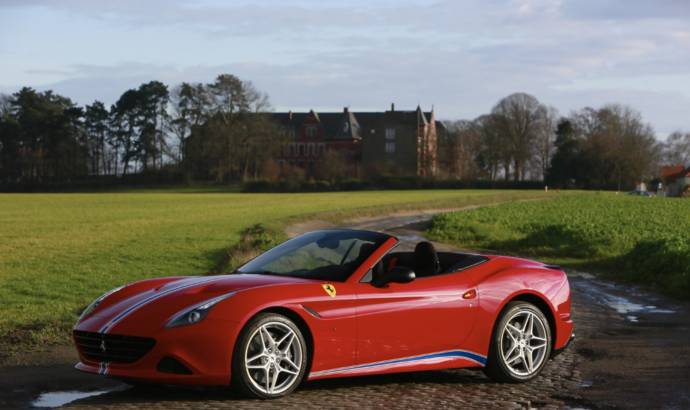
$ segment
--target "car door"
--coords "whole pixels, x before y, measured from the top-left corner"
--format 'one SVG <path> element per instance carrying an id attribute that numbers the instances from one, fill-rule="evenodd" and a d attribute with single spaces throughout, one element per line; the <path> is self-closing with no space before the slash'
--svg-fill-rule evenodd
<path id="1" fill-rule="evenodd" d="M 355 291 L 357 296 L 356 318 L 357 328 L 357 360 L 360 365 L 462 349 L 464 342 L 472 330 L 474 323 L 475 311 L 478 307 L 476 293 L 470 283 L 472 275 L 468 275 L 466 280 L 461 272 L 414 279 L 411 283 L 390 283 L 384 287 L 375 287 L 369 283 L 357 283 Z"/>

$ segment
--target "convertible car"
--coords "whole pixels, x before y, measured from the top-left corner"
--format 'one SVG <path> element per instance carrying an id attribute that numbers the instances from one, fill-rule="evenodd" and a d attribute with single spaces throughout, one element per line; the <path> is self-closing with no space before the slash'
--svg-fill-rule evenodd
<path id="1" fill-rule="evenodd" d="M 201 277 L 169 277 L 144 280 L 109 291 L 85 308 L 72 333 L 80 358 L 76 369 L 138 383 L 213 385 L 233 385 L 247 394 L 261 398 L 276 398 L 292 392 L 303 380 L 452 368 L 481 368 L 493 379 L 504 382 L 525 382 L 537 376 L 552 356 L 565 348 L 573 337 L 568 280 L 559 267 L 517 258 L 463 253 L 436 252 L 431 242 L 419 242 L 413 252 L 397 251 L 398 238 L 382 233 L 358 230 L 322 230 L 298 236 L 253 259 L 231 274 Z"/>

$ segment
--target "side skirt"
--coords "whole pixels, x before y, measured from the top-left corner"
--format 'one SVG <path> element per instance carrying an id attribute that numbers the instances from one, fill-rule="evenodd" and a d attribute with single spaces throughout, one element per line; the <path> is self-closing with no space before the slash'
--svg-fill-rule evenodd
<path id="1" fill-rule="evenodd" d="M 486 365 L 487 357 L 474 352 L 463 350 L 449 350 L 445 351 L 382 361 L 313 372 L 309 373 L 309 379 L 314 379 L 326 377 L 347 376 L 379 373 L 394 370 L 406 371 L 419 366 L 429 366 L 430 368 L 436 365 L 448 362 L 461 361 L 470 366 L 475 367 L 478 365 L 482 367 Z"/>

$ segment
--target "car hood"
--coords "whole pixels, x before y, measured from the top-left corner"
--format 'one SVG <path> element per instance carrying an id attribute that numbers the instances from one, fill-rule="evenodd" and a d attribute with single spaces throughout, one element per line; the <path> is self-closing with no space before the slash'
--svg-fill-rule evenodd
<path id="1" fill-rule="evenodd" d="M 284 276 L 248 274 L 231 274 L 215 276 L 162 278 L 133 283 L 114 293 L 101 302 L 96 311 L 78 323 L 76 329 L 106 333 L 118 333 L 119 329 L 127 328 L 127 322 L 139 322 L 143 320 L 153 325 L 164 326 L 171 317 L 181 311 L 194 305 L 219 296 L 252 288 L 267 286 L 279 286 L 300 283 L 308 283 L 312 280 Z"/>

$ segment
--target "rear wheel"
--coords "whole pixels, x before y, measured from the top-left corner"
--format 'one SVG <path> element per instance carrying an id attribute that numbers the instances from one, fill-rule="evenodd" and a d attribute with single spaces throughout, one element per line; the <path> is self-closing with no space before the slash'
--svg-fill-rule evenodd
<path id="1" fill-rule="evenodd" d="M 307 365 L 307 345 L 300 329 L 288 318 L 278 314 L 269 313 L 258 315 L 247 324 L 241 333 L 235 348 L 233 356 L 233 383 L 245 393 L 255 397 L 268 399 L 281 397 L 288 394 L 297 388 L 304 377 Z"/>
<path id="2" fill-rule="evenodd" d="M 532 379 L 538 375 L 544 367 L 551 352 L 552 340 L 549 324 L 543 312 L 535 306 L 526 302 L 510 302 L 501 314 L 499 318 L 492 337 L 489 356 L 485 372 L 490 377 L 495 380 L 505 382 L 524 382 Z"/>

